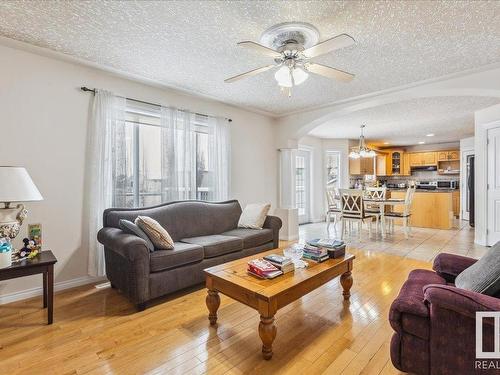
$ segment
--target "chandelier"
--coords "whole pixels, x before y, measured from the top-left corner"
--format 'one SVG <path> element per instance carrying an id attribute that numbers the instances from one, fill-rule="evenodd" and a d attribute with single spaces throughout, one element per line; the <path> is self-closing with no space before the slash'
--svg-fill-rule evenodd
<path id="1" fill-rule="evenodd" d="M 376 156 L 376 152 L 372 149 L 368 148 L 365 143 L 365 138 L 363 132 L 364 127 L 365 129 L 365 125 L 361 125 L 360 130 L 361 128 L 361 134 L 359 140 L 359 145 L 357 148 L 353 148 L 349 155 L 349 158 L 356 159 L 361 158 L 359 157 L 365 158 L 374 157 Z"/>

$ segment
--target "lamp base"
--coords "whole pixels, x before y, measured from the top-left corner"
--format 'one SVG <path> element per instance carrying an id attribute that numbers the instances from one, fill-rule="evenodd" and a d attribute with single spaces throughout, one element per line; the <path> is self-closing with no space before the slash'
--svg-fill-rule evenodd
<path id="1" fill-rule="evenodd" d="M 23 204 L 19 204 L 14 208 L 10 208 L 7 204 L 5 208 L 0 208 L 0 237 L 7 237 L 13 239 L 17 236 L 20 230 L 22 223 L 27 216 L 27 211 Z"/>

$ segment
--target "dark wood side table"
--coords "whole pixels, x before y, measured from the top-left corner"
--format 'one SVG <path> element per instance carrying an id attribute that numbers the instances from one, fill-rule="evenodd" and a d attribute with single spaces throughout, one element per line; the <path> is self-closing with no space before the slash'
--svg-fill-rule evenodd
<path id="1" fill-rule="evenodd" d="M 41 273 L 43 274 L 43 307 L 48 309 L 48 323 L 49 325 L 53 323 L 53 307 L 54 285 L 54 265 L 57 261 L 51 250 L 46 251 L 42 251 L 39 255 L 32 259 L 26 259 L 18 262 L 14 262 L 10 267 L 2 268 L 0 270 L 0 281 L 10 279 Z"/>

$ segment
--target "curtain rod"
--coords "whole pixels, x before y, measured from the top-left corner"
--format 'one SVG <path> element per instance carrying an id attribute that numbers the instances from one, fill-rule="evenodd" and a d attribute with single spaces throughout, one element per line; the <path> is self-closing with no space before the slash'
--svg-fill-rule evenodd
<path id="1" fill-rule="evenodd" d="M 143 101 L 131 98 L 126 97 L 125 99 L 130 100 L 136 102 L 154 106 L 161 107 L 161 105 L 159 104 Z M 83 86 L 79 88 L 85 92 L 91 92 L 95 94 L 96 93 L 96 89 L 93 89 Z M 197 115 L 203 116 L 207 116 L 209 115 L 198 113 L 194 113 Z M 229 122 L 232 122 L 232 119 L 228 118 L 224 118 Z"/>

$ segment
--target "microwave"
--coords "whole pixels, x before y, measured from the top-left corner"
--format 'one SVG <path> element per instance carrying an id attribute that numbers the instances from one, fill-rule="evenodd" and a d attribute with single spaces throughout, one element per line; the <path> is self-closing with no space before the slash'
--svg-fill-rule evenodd
<path id="1" fill-rule="evenodd" d="M 446 181 L 442 180 L 444 181 L 437 181 L 437 188 L 440 189 L 458 189 L 459 187 L 459 182 L 456 180 Z"/>

